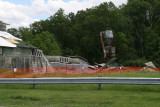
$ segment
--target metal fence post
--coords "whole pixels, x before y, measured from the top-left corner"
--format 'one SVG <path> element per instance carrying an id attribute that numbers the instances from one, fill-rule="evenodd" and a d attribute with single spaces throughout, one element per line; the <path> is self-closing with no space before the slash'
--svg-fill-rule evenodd
<path id="1" fill-rule="evenodd" d="M 102 86 L 102 84 L 100 83 L 98 83 L 98 90 L 101 90 Z M 97 76 L 100 77 L 102 76 Z"/>
<path id="2" fill-rule="evenodd" d="M 98 90 L 101 90 L 102 84 L 100 82 L 98 85 Z"/>
<path id="3" fill-rule="evenodd" d="M 33 88 L 36 89 L 37 88 L 37 84 L 33 84 Z"/>
<path id="4" fill-rule="evenodd" d="M 37 88 L 37 84 L 34 84 L 33 83 L 33 88 L 36 89 Z M 35 83 L 35 79 L 33 80 L 34 82 Z M 35 78 L 34 76 L 33 78 Z"/>

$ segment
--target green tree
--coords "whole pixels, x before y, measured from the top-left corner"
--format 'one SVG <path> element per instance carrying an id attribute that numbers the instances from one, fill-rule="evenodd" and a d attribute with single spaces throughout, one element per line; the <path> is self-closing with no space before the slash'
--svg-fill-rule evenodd
<path id="1" fill-rule="evenodd" d="M 138 66 L 142 65 L 139 63 L 147 61 L 145 59 L 155 61 L 156 65 L 160 65 L 159 59 L 160 41 L 160 36 L 159 38 L 160 33 L 159 28 L 160 30 L 160 0 L 128 0 L 128 3 L 117 7 L 111 2 L 106 2 L 102 3 L 98 6 L 78 11 L 75 15 L 74 13 L 64 14 L 64 10 L 60 9 L 54 14 L 47 19 L 38 21 L 31 24 L 29 28 L 22 27 L 18 29 L 10 29 L 7 31 L 21 38 L 26 42 L 29 42 L 43 50 L 45 54 L 49 54 L 52 55 L 56 54 L 69 55 L 79 55 L 86 58 L 91 62 L 100 62 L 103 55 L 99 32 L 107 30 L 112 30 L 115 38 L 116 51 L 116 55 L 120 60 L 124 62 L 127 60 L 132 63 L 129 64 Z M 53 50 L 58 50 L 57 52 L 53 52 Z M 52 45 L 55 43 L 56 45 Z M 136 59 L 133 61 L 131 60 Z"/>
<path id="2" fill-rule="evenodd" d="M 52 33 L 54 33 L 57 40 L 58 41 L 62 44 L 62 48 L 65 49 L 66 47 L 66 45 L 65 45 L 67 41 L 66 42 L 66 38 L 67 32 L 68 32 L 70 27 L 69 24 L 70 26 L 70 21 L 68 20 L 67 15 L 64 14 L 64 10 L 63 9 L 59 9 L 58 12 L 57 12 L 52 16 L 49 17 L 50 27 L 49 31 Z"/>
<path id="3" fill-rule="evenodd" d="M 135 35 L 136 39 L 137 39 L 135 44 L 136 48 L 139 51 L 137 51 L 139 55 L 144 55 L 144 32 L 148 26 L 147 27 L 148 23 L 147 17 L 146 17 L 149 4 L 149 3 L 143 0 L 132 0 L 130 3 L 129 1 L 125 8 L 125 14 L 128 19 L 129 24 L 132 26 L 132 35 Z"/>
<path id="4" fill-rule="evenodd" d="M 30 43 L 30 42 L 33 38 L 33 34 L 31 32 L 29 28 L 25 27 L 19 27 L 18 30 L 19 33 L 21 38 L 24 42 Z"/>
<path id="5" fill-rule="evenodd" d="M 33 40 L 32 39 L 32 44 L 43 51 L 45 55 L 61 55 L 61 51 L 57 42 L 55 38 L 54 39 L 54 35 L 46 31 L 47 32 L 43 32 L 39 34 L 36 34 Z"/>
<path id="6" fill-rule="evenodd" d="M 121 32 L 120 31 L 116 37 L 115 35 L 116 43 L 115 41 L 116 47 L 116 49 L 117 57 L 121 59 L 127 59 L 128 51 L 129 53 L 128 48 L 128 41 L 125 34 Z"/>
<path id="7" fill-rule="evenodd" d="M 16 37 L 21 38 L 20 32 L 15 28 L 10 28 L 6 30 L 8 31 L 7 32 L 15 36 Z"/>
<path id="8" fill-rule="evenodd" d="M 30 25 L 30 30 L 34 36 L 35 35 L 45 31 L 49 31 L 50 27 L 49 20 L 47 19 L 45 20 L 35 21 L 34 23 Z"/>

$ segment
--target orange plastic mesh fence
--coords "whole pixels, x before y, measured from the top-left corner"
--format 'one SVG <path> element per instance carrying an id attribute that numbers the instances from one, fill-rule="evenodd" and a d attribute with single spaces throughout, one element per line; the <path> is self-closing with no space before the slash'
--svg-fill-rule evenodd
<path id="1" fill-rule="evenodd" d="M 89 68 L 79 67 L 59 66 L 54 67 L 52 66 L 47 66 L 43 67 L 35 67 L 25 68 L 7 69 L 0 69 L 0 78 L 26 78 L 43 77 L 63 77 L 80 76 L 96 76 L 106 74 L 104 75 L 109 74 L 121 73 L 128 72 L 145 71 L 160 71 L 160 68 L 156 68 L 138 67 L 115 67 L 97 68 Z"/>

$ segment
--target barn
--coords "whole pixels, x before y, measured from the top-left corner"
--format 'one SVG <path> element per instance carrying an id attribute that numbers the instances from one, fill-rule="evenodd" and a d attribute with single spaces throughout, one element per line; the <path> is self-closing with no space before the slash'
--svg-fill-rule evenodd
<path id="1" fill-rule="evenodd" d="M 6 32 L 6 25 L 9 25 L 1 21 L 0 22 L 0 69 L 6 69 L 21 68 L 38 67 L 43 67 L 48 66 L 50 65 L 48 61 L 43 54 L 43 52 L 35 47 L 23 42 L 21 39 L 14 36 L 9 33 Z"/>

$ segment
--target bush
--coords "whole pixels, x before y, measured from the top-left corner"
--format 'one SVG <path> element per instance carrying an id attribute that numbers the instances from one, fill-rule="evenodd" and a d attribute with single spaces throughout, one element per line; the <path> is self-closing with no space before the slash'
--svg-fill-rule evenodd
<path id="1" fill-rule="evenodd" d="M 122 65 L 125 66 L 129 66 L 140 67 L 144 67 L 146 62 L 148 61 L 144 59 L 136 59 L 134 60 L 127 60 L 124 62 L 122 62 Z"/>

